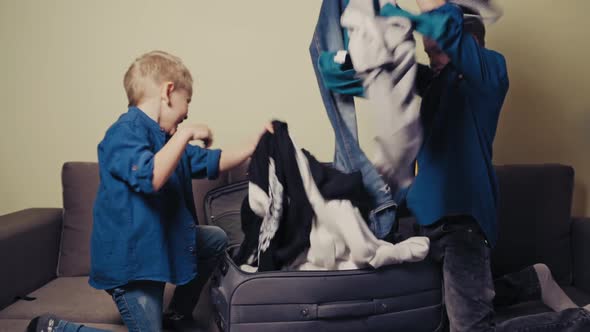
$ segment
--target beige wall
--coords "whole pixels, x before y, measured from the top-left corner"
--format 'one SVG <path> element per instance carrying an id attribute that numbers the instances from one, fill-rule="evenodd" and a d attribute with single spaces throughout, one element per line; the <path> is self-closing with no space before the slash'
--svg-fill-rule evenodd
<path id="1" fill-rule="evenodd" d="M 30 207 L 61 205 L 60 169 L 64 161 L 95 161 L 97 144 L 107 128 L 125 108 L 125 98 L 121 83 L 123 73 L 135 56 L 153 49 L 167 50 L 183 58 L 197 79 L 196 90 L 189 120 L 208 123 L 216 133 L 216 145 L 221 147 L 236 146 L 243 139 L 260 128 L 265 120 L 274 117 L 287 121 L 299 145 L 308 148 L 322 160 L 330 160 L 333 148 L 333 135 L 321 102 L 307 50 L 320 5 L 320 0 L 196 1 L 172 1 L 168 2 L 131 0 L 123 1 L 60 1 L 0 0 L 0 99 L 2 103 L 0 130 L 0 214 Z M 588 153 L 590 126 L 590 91 L 586 91 L 590 71 L 586 61 L 590 47 L 583 35 L 589 26 L 582 14 L 590 12 L 590 2 L 583 0 L 561 0 L 559 8 L 551 0 L 503 0 L 506 16 L 498 24 L 489 28 L 488 45 L 507 55 L 512 86 L 501 121 L 495 148 L 497 163 L 530 162 L 557 162 L 575 165 L 577 183 L 575 213 L 590 215 L 590 197 L 586 193 L 590 183 L 590 157 Z M 371 153 L 371 120 L 367 115 L 367 104 L 361 102 L 359 116 L 362 144 Z M 412 0 L 403 0 L 402 4 L 415 8 Z"/>
<path id="2" fill-rule="evenodd" d="M 590 108 L 590 65 L 589 61 L 590 43 L 587 35 L 590 25 L 586 13 L 590 12 L 590 0 L 576 0 L 553 1 L 548 0 L 506 0 L 499 2 L 505 7 L 506 15 L 498 25 L 490 28 L 488 41 L 490 46 L 502 52 L 507 58 L 511 83 L 510 90 L 502 114 L 495 144 L 495 163 L 533 163 L 556 162 L 575 166 L 576 182 L 573 213 L 577 215 L 590 215 Z"/>

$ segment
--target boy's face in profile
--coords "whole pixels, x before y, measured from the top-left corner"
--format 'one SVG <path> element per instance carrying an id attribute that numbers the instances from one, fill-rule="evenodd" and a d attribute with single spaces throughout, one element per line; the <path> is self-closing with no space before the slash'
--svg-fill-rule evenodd
<path id="1" fill-rule="evenodd" d="M 187 91 L 183 89 L 176 89 L 169 93 L 169 105 L 163 106 L 160 116 L 160 126 L 167 134 L 172 135 L 177 131 L 178 125 L 186 119 L 188 114 L 188 105 L 191 101 L 191 97 Z"/>

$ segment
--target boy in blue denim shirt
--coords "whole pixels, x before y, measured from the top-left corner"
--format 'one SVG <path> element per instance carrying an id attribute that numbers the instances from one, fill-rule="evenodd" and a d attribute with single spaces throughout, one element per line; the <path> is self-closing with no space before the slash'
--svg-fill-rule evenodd
<path id="1" fill-rule="evenodd" d="M 91 267 L 89 283 L 95 288 L 106 290 L 113 298 L 124 322 L 130 331 L 161 331 L 164 287 L 166 282 L 178 285 L 164 320 L 172 323 L 169 329 L 192 320 L 192 312 L 198 300 L 200 292 L 225 249 L 227 242 L 226 234 L 216 226 L 198 226 L 194 208 L 191 179 L 196 178 L 216 179 L 219 172 L 233 168 L 246 160 L 253 152 L 262 132 L 242 148 L 230 152 L 203 148 L 187 144 L 198 139 L 208 148 L 213 140 L 212 132 L 206 125 L 190 124 L 178 127 L 187 117 L 192 94 L 192 76 L 179 58 L 161 51 L 154 51 L 143 55 L 134 61 L 124 76 L 124 84 L 129 102 L 129 109 L 107 131 L 98 148 L 100 183 L 94 207 L 94 221 L 91 239 Z M 35 322 L 39 330 L 50 325 L 54 331 L 97 331 L 52 317 L 43 316 Z"/>
<path id="2" fill-rule="evenodd" d="M 577 307 L 553 279 L 547 266 L 539 264 L 494 280 L 491 271 L 491 251 L 497 240 L 497 223 L 498 185 L 492 161 L 493 143 L 502 106 L 509 87 L 508 72 L 504 56 L 485 47 L 485 26 L 479 13 L 470 8 L 462 8 L 444 0 L 416 0 L 422 20 L 443 23 L 443 33 L 435 35 L 431 32 L 423 34 L 425 51 L 429 57 L 431 70 L 422 67 L 422 82 L 418 82 L 422 91 L 421 120 L 425 130 L 423 146 L 417 157 L 418 173 L 407 195 L 407 205 L 422 228 L 423 234 L 431 239 L 429 256 L 442 265 L 445 304 L 451 332 L 504 331 L 590 331 L 590 314 L 587 309 Z M 495 318 L 494 304 L 507 305 L 539 298 L 552 309 L 560 311 L 518 317 L 499 322 Z M 460 3 L 485 5 L 490 1 L 462 2 Z M 446 16 L 449 20 L 438 20 Z"/>

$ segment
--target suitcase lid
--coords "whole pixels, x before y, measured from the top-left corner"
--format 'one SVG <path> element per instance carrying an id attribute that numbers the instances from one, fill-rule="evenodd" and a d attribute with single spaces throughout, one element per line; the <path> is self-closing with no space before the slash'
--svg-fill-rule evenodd
<path id="1" fill-rule="evenodd" d="M 241 228 L 241 209 L 242 203 L 248 192 L 248 180 L 244 180 L 238 182 L 216 188 L 210 191 L 205 195 L 204 202 L 204 209 L 205 223 L 209 225 L 217 226 L 223 229 L 227 234 L 229 241 L 229 246 L 240 244 L 243 241 L 244 235 Z"/>

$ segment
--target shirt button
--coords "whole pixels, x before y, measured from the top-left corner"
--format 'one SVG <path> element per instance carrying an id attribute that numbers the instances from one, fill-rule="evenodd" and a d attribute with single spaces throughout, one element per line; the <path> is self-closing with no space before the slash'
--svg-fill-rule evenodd
<path id="1" fill-rule="evenodd" d="M 187 248 L 189 249 L 188 250 L 191 255 L 195 255 L 196 253 L 195 247 L 191 246 Z"/>
<path id="2" fill-rule="evenodd" d="M 463 74 L 459 74 L 458 76 L 459 80 L 462 80 L 464 78 Z"/>

